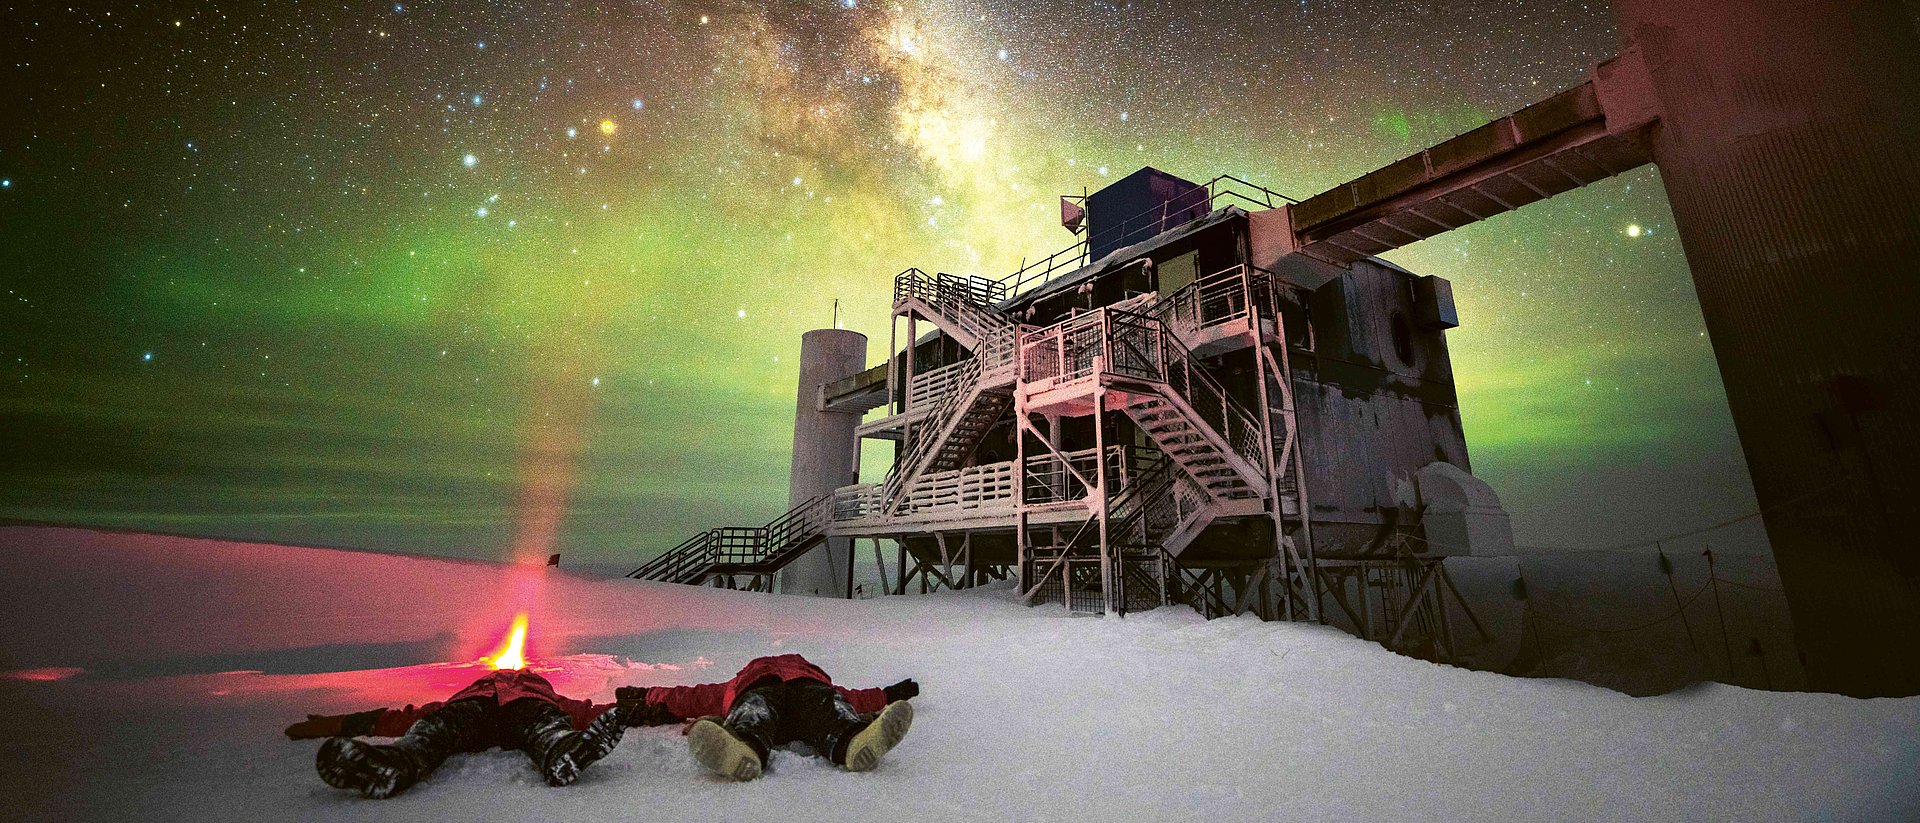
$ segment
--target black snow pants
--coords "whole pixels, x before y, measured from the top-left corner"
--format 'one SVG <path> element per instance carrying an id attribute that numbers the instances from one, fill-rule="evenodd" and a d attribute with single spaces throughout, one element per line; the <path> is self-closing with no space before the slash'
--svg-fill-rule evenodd
<path id="1" fill-rule="evenodd" d="M 738 696 L 723 725 L 756 747 L 764 764 L 772 748 L 796 741 L 805 743 L 835 764 L 844 764 L 847 741 L 868 725 L 833 686 L 815 680 L 801 679 L 782 682 L 774 677 L 759 682 Z"/>
<path id="2" fill-rule="evenodd" d="M 415 767 L 415 779 L 422 779 L 454 753 L 483 751 L 495 747 L 524 750 L 537 768 L 542 768 L 549 749 L 556 740 L 574 731 L 570 717 L 554 703 L 536 698 L 520 698 L 501 707 L 493 698 L 478 697 L 453 701 L 422 717 L 391 745 L 405 754 Z"/>

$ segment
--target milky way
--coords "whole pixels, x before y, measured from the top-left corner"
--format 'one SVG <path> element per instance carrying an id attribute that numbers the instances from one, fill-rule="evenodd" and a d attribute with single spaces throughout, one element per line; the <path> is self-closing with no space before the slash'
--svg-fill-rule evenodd
<path id="1" fill-rule="evenodd" d="M 15 8 L 5 17 L 8 63 L 0 97 L 0 228 L 6 240 L 0 351 L 0 517 L 494 557 L 516 544 L 551 545 L 585 561 L 644 557 L 712 524 L 764 522 L 784 500 L 798 334 L 839 320 L 885 346 L 890 275 L 906 267 L 997 276 L 1070 244 L 1055 203 L 1150 164 L 1199 181 L 1227 172 L 1302 198 L 1576 83 L 1617 45 L 1604 2 L 1017 3 L 827 1 L 802 3 L 223 3 Z M 1464 326 L 1451 334 L 1474 468 L 1505 494 L 1525 541 L 1588 544 L 1722 519 L 1753 504 L 1657 172 L 1645 169 L 1395 253 L 1395 262 L 1454 280 Z"/>

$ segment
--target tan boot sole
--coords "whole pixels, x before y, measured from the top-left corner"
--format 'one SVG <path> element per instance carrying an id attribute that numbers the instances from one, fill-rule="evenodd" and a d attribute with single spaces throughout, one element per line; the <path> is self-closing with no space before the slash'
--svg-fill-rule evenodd
<path id="1" fill-rule="evenodd" d="M 690 750 L 695 760 L 711 772 L 738 781 L 754 780 L 761 775 L 763 767 L 758 756 L 752 747 L 715 722 L 703 719 L 695 723 L 688 733 Z"/>
<path id="2" fill-rule="evenodd" d="M 848 771 L 859 772 L 874 769 L 886 753 L 899 743 L 909 730 L 913 719 L 913 710 L 910 702 L 898 701 L 886 706 L 868 727 L 852 738 L 848 745 L 845 767 Z"/>

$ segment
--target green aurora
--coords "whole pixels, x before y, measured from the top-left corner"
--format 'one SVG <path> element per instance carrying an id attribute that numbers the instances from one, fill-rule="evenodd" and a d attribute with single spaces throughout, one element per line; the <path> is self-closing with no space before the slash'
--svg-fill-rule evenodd
<path id="1" fill-rule="evenodd" d="M 0 236 L 6 237 L 0 347 L 0 517 L 277 541 L 500 558 L 525 531 L 530 498 L 564 502 L 554 548 L 579 563 L 635 563 L 710 525 L 762 523 L 783 508 L 799 334 L 839 319 L 884 356 L 891 275 L 906 267 L 1000 276 L 1073 242 L 1056 221 L 1056 195 L 1092 189 L 1147 164 L 1199 181 L 1226 172 L 1302 198 L 1577 82 L 1616 42 L 1604 4 L 1544 2 L 1112 5 L 927 2 L 297 5 L 216 11 L 44 9 L 5 23 L 19 51 L 0 90 Z M 1647 168 L 1394 253 L 1395 263 L 1453 280 L 1463 325 L 1450 334 L 1473 468 L 1504 495 L 1522 543 L 1602 546 L 1723 520 L 1754 508 L 1719 380 L 1656 171 Z"/>

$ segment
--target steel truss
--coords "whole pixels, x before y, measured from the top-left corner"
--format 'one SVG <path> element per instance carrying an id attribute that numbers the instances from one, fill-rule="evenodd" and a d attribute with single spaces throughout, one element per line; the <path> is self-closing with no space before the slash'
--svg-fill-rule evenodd
<path id="1" fill-rule="evenodd" d="M 1462 649 L 1454 622 L 1456 613 L 1464 616 L 1483 645 L 1493 639 L 1453 581 L 1442 557 L 1420 557 L 1409 553 L 1401 543 L 1395 557 L 1359 560 L 1322 560 L 1318 565 L 1325 593 L 1361 637 L 1381 643 L 1388 648 L 1410 656 L 1437 661 L 1459 661 Z"/>

